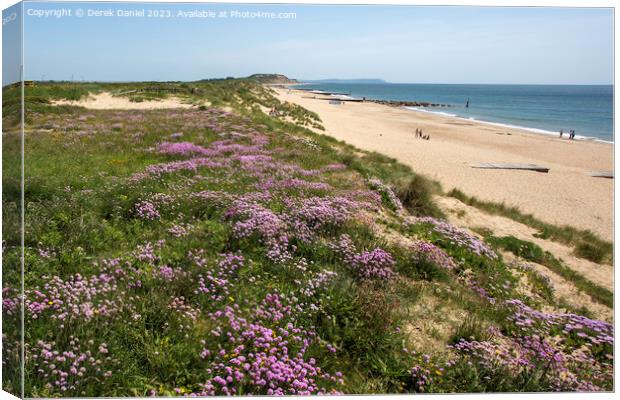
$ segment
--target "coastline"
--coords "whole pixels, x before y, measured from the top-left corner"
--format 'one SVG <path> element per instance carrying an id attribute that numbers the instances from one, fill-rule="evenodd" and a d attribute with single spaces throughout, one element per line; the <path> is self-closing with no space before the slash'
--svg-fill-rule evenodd
<path id="1" fill-rule="evenodd" d="M 559 132 L 555 132 L 547 130 L 536 128 L 489 121 L 472 118 L 466 118 L 458 115 L 440 111 L 435 111 L 424 109 L 420 109 L 416 107 L 401 107 L 411 111 L 429 113 L 459 119 L 466 121 L 473 121 L 484 124 L 511 129 L 516 129 L 538 134 L 556 137 L 559 137 Z M 615 142 L 602 139 L 592 136 L 575 135 L 575 140 L 590 141 L 605 143 L 613 145 Z M 568 135 L 568 132 L 564 133 Z"/>
<path id="2" fill-rule="evenodd" d="M 590 174 L 596 171 L 613 171 L 613 143 L 587 139 L 575 140 L 561 139 L 556 135 L 533 132 L 527 129 L 445 115 L 425 110 L 414 110 L 378 104 L 373 102 L 346 103 L 332 106 L 328 101 L 316 99 L 301 90 L 274 88 L 280 100 L 295 103 L 319 115 L 326 129 L 324 133 L 363 149 L 378 152 L 395 158 L 421 173 L 439 181 L 446 191 L 456 188 L 485 201 L 505 202 L 550 223 L 591 230 L 608 240 L 613 240 L 613 179 L 593 178 Z M 551 169 L 548 174 L 529 171 L 474 169 L 469 164 L 480 162 L 541 164 Z M 415 138 L 416 128 L 432 136 L 428 141 Z"/>
<path id="3" fill-rule="evenodd" d="M 399 106 L 416 110 L 521 129 L 548 135 L 558 135 L 561 127 L 565 130 L 576 129 L 578 134 L 574 139 L 587 140 L 600 140 L 606 142 L 614 142 L 612 116 L 607 114 L 605 105 L 601 103 L 605 94 L 605 85 L 581 85 L 585 87 L 595 87 L 600 88 L 591 93 L 577 85 L 506 85 L 442 84 L 386 83 L 377 85 L 369 84 L 339 83 L 315 83 L 288 85 L 289 88 L 306 91 L 321 91 L 327 94 L 334 92 L 350 94 L 359 100 L 392 106 Z M 475 107 L 469 109 L 463 107 L 471 94 Z M 585 104 L 575 102 L 577 98 L 584 98 Z M 541 88 L 549 89 L 543 93 Z"/>

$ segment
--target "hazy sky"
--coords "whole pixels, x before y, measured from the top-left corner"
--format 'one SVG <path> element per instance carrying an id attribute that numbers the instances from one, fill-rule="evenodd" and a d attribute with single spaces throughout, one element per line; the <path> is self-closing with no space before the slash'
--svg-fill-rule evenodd
<path id="1" fill-rule="evenodd" d="M 213 77 L 244 76 L 257 72 L 278 73 L 300 79 L 344 78 L 381 78 L 392 82 L 449 83 L 610 84 L 613 79 L 613 13 L 611 9 L 433 7 L 399 6 L 323 6 L 283 5 L 279 6 L 186 4 L 40 3 L 29 2 L 24 5 L 25 74 L 27 79 L 60 79 L 120 81 L 139 80 L 194 80 Z M 169 11 L 173 18 L 151 17 L 88 17 L 89 10 L 150 9 Z M 296 12 L 295 19 L 230 18 L 233 11 Z M 177 16 L 178 10 L 229 11 L 228 18 L 190 18 Z M 71 16 L 45 16 L 43 10 L 62 9 L 71 10 Z M 78 7 L 85 13 L 81 18 L 75 16 Z"/>

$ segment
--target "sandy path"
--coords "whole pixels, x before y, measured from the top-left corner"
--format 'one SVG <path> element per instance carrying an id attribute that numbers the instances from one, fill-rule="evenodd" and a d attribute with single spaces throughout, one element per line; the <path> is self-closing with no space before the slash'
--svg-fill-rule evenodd
<path id="1" fill-rule="evenodd" d="M 446 191 L 456 187 L 468 194 L 482 199 L 514 205 L 548 222 L 590 229 L 610 241 L 613 237 L 613 180 L 589 177 L 590 171 L 613 170 L 613 145 L 590 141 L 572 141 L 466 120 L 369 103 L 347 103 L 343 105 L 331 105 L 328 101 L 316 99 L 307 93 L 293 90 L 276 89 L 279 100 L 293 102 L 319 114 L 329 135 L 366 150 L 376 151 L 395 158 L 420 172 L 441 182 Z M 474 169 L 467 165 L 476 162 L 537 163 L 551 168 L 548 174 L 528 171 Z M 421 128 L 425 134 L 431 134 L 431 141 L 416 139 L 414 133 L 416 128 Z"/>
<path id="2" fill-rule="evenodd" d="M 140 110 L 160 109 L 171 108 L 191 108 L 195 106 L 184 103 L 178 98 L 168 98 L 157 101 L 132 102 L 126 97 L 116 97 L 106 92 L 100 94 L 91 95 L 84 99 L 78 101 L 70 100 L 57 100 L 52 103 L 56 105 L 66 105 L 81 106 L 90 109 L 96 109 L 101 110 L 108 109 L 131 110 L 131 109 Z"/>

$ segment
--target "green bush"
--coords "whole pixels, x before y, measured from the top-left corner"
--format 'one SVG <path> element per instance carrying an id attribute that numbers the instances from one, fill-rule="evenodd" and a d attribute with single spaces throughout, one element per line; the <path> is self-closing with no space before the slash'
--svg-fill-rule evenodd
<path id="1" fill-rule="evenodd" d="M 575 254 L 579 257 L 587 259 L 592 261 L 596 263 L 602 263 L 607 255 L 609 250 L 590 242 L 581 242 L 576 245 L 575 250 Z"/>
<path id="2" fill-rule="evenodd" d="M 440 217 L 444 216 L 440 209 L 437 207 L 432 198 L 433 193 L 438 191 L 438 186 L 422 175 L 414 174 L 412 177 L 395 181 L 395 195 L 399 198 L 406 209 L 414 215 L 428 215 L 436 217 Z"/>

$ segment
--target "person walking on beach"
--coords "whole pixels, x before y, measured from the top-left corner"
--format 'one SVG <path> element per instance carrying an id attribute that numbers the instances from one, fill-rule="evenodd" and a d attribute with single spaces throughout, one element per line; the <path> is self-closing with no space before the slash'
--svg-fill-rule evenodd
<path id="1" fill-rule="evenodd" d="M 563 136 L 563 129 L 560 129 L 559 136 L 561 139 Z"/>

